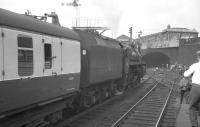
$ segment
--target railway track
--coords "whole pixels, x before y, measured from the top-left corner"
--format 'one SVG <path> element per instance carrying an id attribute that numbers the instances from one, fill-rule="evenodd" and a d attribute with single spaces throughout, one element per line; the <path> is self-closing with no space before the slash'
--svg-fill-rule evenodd
<path id="1" fill-rule="evenodd" d="M 172 85 L 174 80 L 176 79 L 175 76 L 167 73 L 162 72 L 158 72 L 152 75 L 154 77 L 148 76 L 143 81 L 144 85 L 139 85 L 138 87 L 142 86 L 142 90 L 138 91 L 140 89 L 134 88 L 136 91 L 126 92 L 125 95 L 123 94 L 119 96 L 115 96 L 112 98 L 107 100 L 103 103 L 95 106 L 72 117 L 66 120 L 64 120 L 53 126 L 54 127 L 107 127 L 130 126 L 134 126 L 128 123 L 129 122 L 133 120 L 129 118 L 129 116 L 134 116 L 134 110 L 135 111 L 141 116 L 138 121 L 145 123 L 143 119 L 146 119 L 148 123 L 148 116 L 150 121 L 153 117 L 154 118 L 155 118 L 155 114 L 153 114 L 155 112 L 160 112 L 160 111 L 163 107 L 161 106 L 167 105 L 167 101 L 166 103 L 164 103 L 168 96 L 168 102 L 173 104 L 176 98 L 171 98 L 171 96 L 169 96 L 169 93 L 172 89 Z M 158 122 L 161 127 L 167 127 L 169 126 L 164 126 L 169 124 L 174 126 L 176 121 L 176 112 L 177 108 L 172 106 L 170 106 L 171 104 L 167 107 L 168 113 L 164 110 L 162 111 L 162 115 L 164 112 L 164 117 L 160 117 L 159 121 L 162 120 L 161 124 Z M 126 112 L 131 109 L 132 107 L 131 115 Z M 151 110 L 152 112 L 153 116 L 151 119 L 150 115 L 151 117 Z M 118 120 L 123 116 L 122 121 Z M 116 121 L 120 121 L 120 122 L 116 124 L 112 124 L 117 122 Z M 143 97 L 147 92 L 148 91 L 149 91 L 147 95 Z M 147 124 L 143 124 L 148 127 L 150 126 Z M 139 113 L 134 109 L 138 109 Z M 148 113 L 149 108 L 150 110 L 149 115 Z M 158 107 L 161 108 L 157 111 Z M 148 115 L 146 115 L 145 112 L 146 111 Z M 137 125 L 136 125 L 136 127 L 141 127 Z M 139 99 L 140 101 L 141 102 L 137 102 Z M 175 92 L 172 92 L 172 96 L 173 94 Z M 160 95 L 160 99 L 159 101 L 159 97 Z M 140 100 L 140 98 L 144 98 L 142 99 Z M 141 113 L 145 113 L 143 114 L 139 114 Z M 151 107 L 151 109 L 150 108 L 147 107 Z M 132 106 L 135 105 L 134 107 Z"/>
<path id="2" fill-rule="evenodd" d="M 64 120 L 53 126 L 56 127 L 82 127 L 84 123 L 88 123 L 86 122 L 91 121 L 91 119 L 96 117 L 103 112 L 104 112 L 114 105 L 118 105 L 119 102 L 123 101 L 125 97 L 123 96 L 125 95 L 121 95 L 119 96 L 115 96 L 109 99 L 104 102 L 93 107 L 74 116 L 66 120 Z M 144 83 L 151 84 L 155 82 L 156 82 L 155 79 L 150 76 L 146 76 L 148 77 L 142 82 Z M 137 86 L 133 88 L 141 87 L 139 84 L 138 86 Z M 88 127 L 90 127 L 90 125 L 85 125 Z M 131 106 L 129 105 L 126 109 L 130 107 Z M 109 122 L 110 126 L 112 123 Z M 102 127 L 104 126 L 99 125 Z"/>
<path id="3" fill-rule="evenodd" d="M 124 114 L 110 127 L 157 127 L 160 125 L 162 117 L 167 106 L 171 94 L 173 89 L 173 85 L 168 85 L 160 83 L 157 83 L 149 92 L 134 105 Z"/>

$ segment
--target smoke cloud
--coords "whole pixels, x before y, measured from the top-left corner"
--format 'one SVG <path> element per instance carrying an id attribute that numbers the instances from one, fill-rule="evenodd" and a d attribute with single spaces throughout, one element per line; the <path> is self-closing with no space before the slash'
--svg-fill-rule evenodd
<path id="1" fill-rule="evenodd" d="M 107 27 L 110 27 L 111 28 L 113 32 L 113 36 L 115 37 L 117 35 L 118 31 L 118 29 L 121 17 L 122 17 L 122 12 L 119 7 L 118 2 L 115 0 L 109 0 L 105 2 L 106 1 L 96 0 L 91 0 L 91 2 L 95 4 L 100 10 L 103 14 L 104 19 L 105 17 Z"/>

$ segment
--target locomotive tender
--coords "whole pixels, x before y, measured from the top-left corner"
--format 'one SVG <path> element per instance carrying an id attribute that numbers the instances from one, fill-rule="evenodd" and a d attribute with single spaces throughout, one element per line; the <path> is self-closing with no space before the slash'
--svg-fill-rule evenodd
<path id="1" fill-rule="evenodd" d="M 77 30 L 73 30 L 38 20 L 32 17 L 14 13 L 0 8 L 0 73 L 0 126 L 4 125 L 17 127 L 36 126 L 42 123 L 54 123 L 63 118 L 64 111 L 67 107 L 76 110 L 82 108 L 87 108 L 111 96 L 117 91 L 122 90 L 134 81 L 140 81 L 140 78 L 145 74 L 145 65 L 131 53 L 121 47 L 118 41 L 111 39 L 105 38 L 94 33 Z M 23 115 L 23 120 L 19 121 L 13 120 L 22 117 Z M 40 122 L 35 125 L 34 121 L 38 121 L 38 118 Z M 16 122 L 7 122 L 12 120 Z"/>

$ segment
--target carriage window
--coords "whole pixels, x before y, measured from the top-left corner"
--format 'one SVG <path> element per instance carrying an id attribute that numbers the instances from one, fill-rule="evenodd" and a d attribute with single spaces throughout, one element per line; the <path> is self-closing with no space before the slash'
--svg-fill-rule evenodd
<path id="1" fill-rule="evenodd" d="M 33 45 L 32 38 L 30 37 L 19 35 L 17 39 L 18 41 L 18 75 L 21 76 L 29 76 L 33 74 Z"/>
<path id="2" fill-rule="evenodd" d="M 51 69 L 52 67 L 52 51 L 51 44 L 44 44 L 45 60 L 45 69 Z"/>

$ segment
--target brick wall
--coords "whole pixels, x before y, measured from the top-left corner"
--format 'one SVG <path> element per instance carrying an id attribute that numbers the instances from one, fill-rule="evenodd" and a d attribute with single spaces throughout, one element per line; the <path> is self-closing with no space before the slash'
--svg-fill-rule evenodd
<path id="1" fill-rule="evenodd" d="M 185 65 L 190 65 L 195 62 L 197 62 L 196 53 L 196 51 L 200 50 L 200 42 L 195 42 L 197 43 L 187 44 L 182 44 L 179 46 L 178 55 L 178 63 L 181 63 Z"/>

